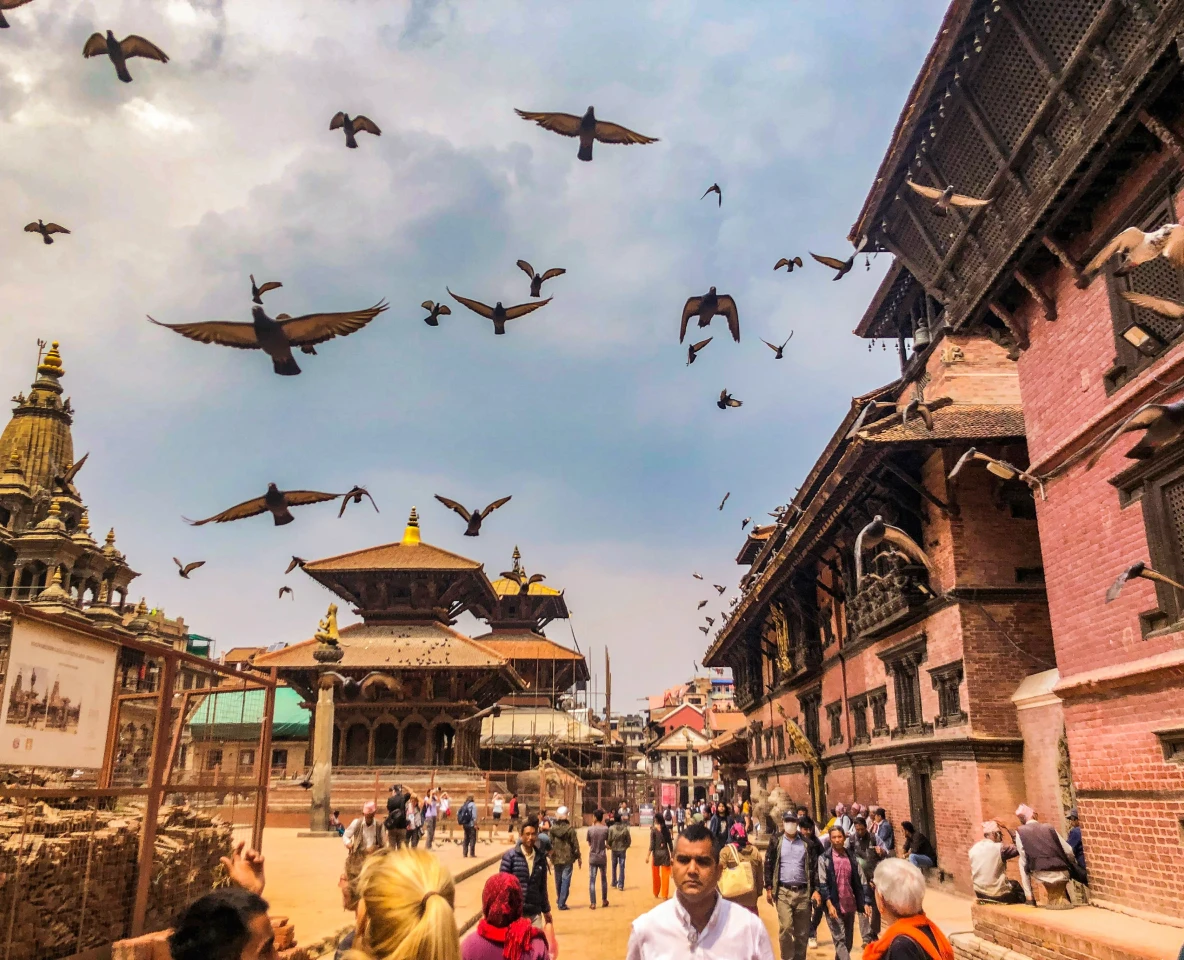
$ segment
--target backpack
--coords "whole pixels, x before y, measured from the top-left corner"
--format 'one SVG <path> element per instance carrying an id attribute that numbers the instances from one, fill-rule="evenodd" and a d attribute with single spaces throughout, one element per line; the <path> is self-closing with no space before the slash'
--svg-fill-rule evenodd
<path id="1" fill-rule="evenodd" d="M 465 826 L 472 825 L 474 818 L 474 812 L 470 804 L 465 803 L 458 812 L 457 817 L 457 821 L 460 825 Z"/>
<path id="2" fill-rule="evenodd" d="M 407 825 L 406 803 L 406 799 L 404 795 L 400 794 L 390 799 L 395 801 L 394 807 L 388 807 L 388 815 L 384 825 L 387 830 L 406 829 Z"/>

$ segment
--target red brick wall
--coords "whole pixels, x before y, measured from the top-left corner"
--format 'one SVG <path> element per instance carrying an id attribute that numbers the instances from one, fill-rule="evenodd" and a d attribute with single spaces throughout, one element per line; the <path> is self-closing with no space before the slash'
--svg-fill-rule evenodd
<path id="1" fill-rule="evenodd" d="M 926 369 L 931 379 L 925 391 L 926 399 L 933 400 L 949 397 L 956 402 L 1017 404 L 1022 401 L 1014 362 L 1007 359 L 1007 351 L 987 338 L 975 335 L 947 333 L 938 348 L 927 358 Z M 906 391 L 901 398 L 903 407 L 912 397 L 912 391 Z M 961 359 L 955 359 L 957 350 L 961 352 Z"/>
<path id="2" fill-rule="evenodd" d="M 1017 710 L 1019 726 L 1024 740 L 1024 774 L 1023 791 L 1024 801 L 1038 811 L 1041 820 L 1054 826 L 1063 833 L 1067 830 L 1060 793 L 1058 767 L 1059 757 L 1058 744 L 1064 729 L 1063 705 L 1055 702 Z M 1009 827 L 1014 827 L 1017 821 L 1013 814 L 1018 804 L 1012 804 L 1009 808 L 996 810 Z"/>

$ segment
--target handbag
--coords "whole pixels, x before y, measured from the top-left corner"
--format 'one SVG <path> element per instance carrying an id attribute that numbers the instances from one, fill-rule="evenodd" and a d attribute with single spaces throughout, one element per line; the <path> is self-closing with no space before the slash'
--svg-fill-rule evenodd
<path id="1" fill-rule="evenodd" d="M 730 863 L 721 875 L 718 886 L 721 895 L 724 899 L 733 900 L 752 894 L 755 890 L 755 879 L 751 862 L 740 857 L 738 849 L 734 844 L 727 844 L 728 848 L 734 851 L 736 863 Z"/>

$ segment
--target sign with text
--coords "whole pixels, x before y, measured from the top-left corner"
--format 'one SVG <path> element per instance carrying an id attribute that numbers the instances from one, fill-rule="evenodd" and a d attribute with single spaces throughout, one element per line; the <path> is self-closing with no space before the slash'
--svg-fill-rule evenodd
<path id="1" fill-rule="evenodd" d="M 667 807 L 677 807 L 679 795 L 678 790 L 678 784 L 667 782 L 661 783 L 661 805 L 664 810 Z"/>
<path id="2" fill-rule="evenodd" d="M 16 618 L 13 625 L 7 673 L 0 705 L 0 764 L 43 767 L 98 768 L 103 763 L 118 647 L 54 625 Z"/>

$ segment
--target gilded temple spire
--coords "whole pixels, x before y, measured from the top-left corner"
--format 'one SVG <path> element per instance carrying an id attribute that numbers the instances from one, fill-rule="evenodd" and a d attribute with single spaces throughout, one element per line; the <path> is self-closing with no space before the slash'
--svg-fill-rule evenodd
<path id="1" fill-rule="evenodd" d="M 402 540 L 403 545 L 417 545 L 421 542 L 420 535 L 419 519 L 416 507 L 412 506 Z"/>

